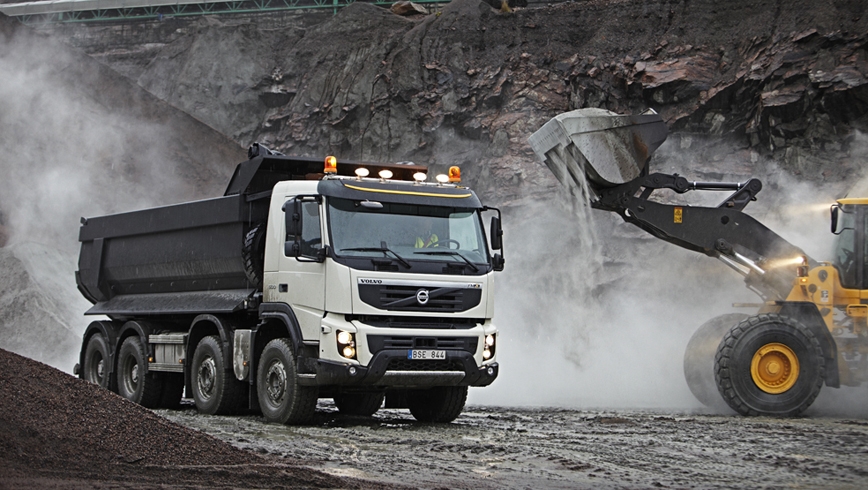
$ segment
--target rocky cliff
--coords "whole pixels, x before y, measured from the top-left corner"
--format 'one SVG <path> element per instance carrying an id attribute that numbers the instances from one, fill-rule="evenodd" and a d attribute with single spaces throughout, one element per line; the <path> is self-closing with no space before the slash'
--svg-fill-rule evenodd
<path id="1" fill-rule="evenodd" d="M 402 17 L 370 4 L 357 3 L 335 14 L 169 19 L 148 26 L 65 27 L 65 35 L 94 56 L 121 69 L 148 91 L 184 110 L 245 145 L 257 140 L 288 153 L 311 155 L 334 153 L 341 157 L 366 160 L 410 160 L 439 167 L 461 163 L 471 183 L 488 198 L 507 204 L 555 183 L 530 152 L 525 138 L 555 113 L 582 107 L 602 107 L 618 112 L 635 112 L 653 108 L 664 116 L 672 132 L 668 155 L 676 159 L 680 150 L 691 150 L 681 174 L 746 174 L 765 162 L 774 162 L 789 173 L 811 181 L 842 181 L 859 168 L 859 134 L 868 124 L 868 56 L 868 19 L 864 2 L 839 0 L 754 1 L 598 0 L 553 4 L 503 13 L 478 0 L 456 0 L 425 15 Z M 131 49 L 130 39 L 148 38 L 147 49 Z"/>

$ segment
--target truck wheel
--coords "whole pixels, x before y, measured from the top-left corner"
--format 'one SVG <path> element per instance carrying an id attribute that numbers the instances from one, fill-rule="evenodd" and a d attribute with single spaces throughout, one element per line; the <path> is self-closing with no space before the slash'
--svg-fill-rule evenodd
<path id="1" fill-rule="evenodd" d="M 447 423 L 452 421 L 459 416 L 464 407 L 468 391 L 468 387 L 436 387 L 425 390 L 416 390 L 408 392 L 407 400 L 411 414 L 420 422 L 434 422 Z"/>
<path id="2" fill-rule="evenodd" d="M 794 319 L 776 314 L 764 314 L 747 318 L 735 326 L 727 333 L 719 347 L 715 359 L 715 375 L 719 391 L 728 405 L 742 415 L 795 416 L 807 409 L 817 397 L 823 384 L 825 372 L 825 362 L 819 342 L 809 329 Z"/>
<path id="3" fill-rule="evenodd" d="M 102 334 L 94 334 L 88 341 L 85 352 L 83 367 L 83 378 L 87 381 L 108 389 L 109 385 L 109 362 L 108 345 Z"/>
<path id="4" fill-rule="evenodd" d="M 371 416 L 379 410 L 383 403 L 385 396 L 384 392 L 376 393 L 347 393 L 334 396 L 334 403 L 342 414 L 358 416 Z"/>
<path id="5" fill-rule="evenodd" d="M 691 392 L 700 402 L 709 407 L 718 410 L 728 410 L 728 406 L 719 393 L 715 379 L 715 355 L 722 339 L 732 327 L 749 316 L 741 313 L 729 313 L 712 318 L 701 325 L 689 340 L 684 354 L 683 367 L 685 378 Z"/>
<path id="6" fill-rule="evenodd" d="M 309 422 L 314 415 L 319 391 L 315 387 L 299 386 L 296 374 L 296 362 L 291 343 L 286 339 L 276 339 L 269 342 L 265 347 L 259 359 L 257 374 L 257 393 L 260 406 L 263 415 L 268 421 L 289 424 L 303 424 Z"/>
<path id="7" fill-rule="evenodd" d="M 218 414 L 222 415 L 234 413 L 240 409 L 244 398 L 244 384 L 235 379 L 233 372 L 225 367 L 222 344 L 217 336 L 208 336 L 201 339 L 196 348 L 191 367 L 191 383 L 192 395 L 197 409 L 200 413 L 213 415 Z"/>
<path id="8" fill-rule="evenodd" d="M 118 356 L 118 394 L 131 401 L 148 408 L 157 408 L 162 392 L 162 383 L 158 373 L 145 373 L 146 365 L 146 359 L 143 346 L 139 337 L 135 335 L 127 338 L 122 344 Z"/>
<path id="9" fill-rule="evenodd" d="M 184 378 L 183 374 L 173 373 L 165 373 L 163 381 L 163 390 L 161 395 L 161 399 L 159 404 L 160 408 L 173 409 L 178 409 L 180 406 L 184 388 Z"/>

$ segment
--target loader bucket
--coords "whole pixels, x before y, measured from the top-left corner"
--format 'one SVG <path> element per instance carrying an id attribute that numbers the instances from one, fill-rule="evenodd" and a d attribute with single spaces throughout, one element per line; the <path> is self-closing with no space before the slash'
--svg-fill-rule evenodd
<path id="1" fill-rule="evenodd" d="M 567 112 L 556 116 L 529 137 L 530 146 L 563 184 L 572 187 L 585 188 L 585 178 L 592 189 L 616 186 L 639 177 L 654 152 L 666 139 L 667 128 L 661 117 L 651 110 L 639 115 L 620 115 L 604 109 L 587 108 Z"/>

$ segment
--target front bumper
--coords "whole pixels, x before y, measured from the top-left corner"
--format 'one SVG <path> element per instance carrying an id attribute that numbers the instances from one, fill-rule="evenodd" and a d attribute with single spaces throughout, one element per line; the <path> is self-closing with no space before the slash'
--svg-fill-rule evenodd
<path id="1" fill-rule="evenodd" d="M 366 386 L 412 388 L 426 388 L 440 386 L 487 386 L 495 380 L 499 372 L 499 363 L 495 362 L 478 367 L 472 353 L 464 351 L 447 351 L 445 361 L 420 361 L 408 360 L 408 351 L 401 349 L 390 349 L 377 352 L 366 368 L 357 364 L 335 362 L 321 359 L 317 361 L 316 375 L 302 380 L 303 384 L 322 386 Z"/>

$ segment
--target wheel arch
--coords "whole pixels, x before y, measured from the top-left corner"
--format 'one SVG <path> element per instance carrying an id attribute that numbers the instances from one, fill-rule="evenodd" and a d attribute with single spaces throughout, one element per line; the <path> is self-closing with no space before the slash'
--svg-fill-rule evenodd
<path id="1" fill-rule="evenodd" d="M 303 344 L 303 338 L 298 320 L 292 309 L 289 305 L 282 303 L 268 303 L 260 306 L 260 317 L 261 321 L 256 330 L 255 342 L 257 353 L 270 341 L 276 338 L 287 338 L 291 341 L 294 352 L 297 356 Z"/>
<path id="2" fill-rule="evenodd" d="M 145 351 L 145 361 L 143 368 L 143 374 L 149 373 L 149 364 L 148 360 L 153 353 L 149 345 L 149 336 L 156 331 L 158 327 L 154 323 L 143 320 L 129 320 L 123 324 L 118 333 L 117 344 L 113 349 L 114 353 L 114 358 L 117 359 L 121 346 L 126 339 L 132 336 L 138 336 Z"/>
<path id="3" fill-rule="evenodd" d="M 193 319 L 188 334 L 185 355 L 185 360 L 192 360 L 197 346 L 202 339 L 208 336 L 214 335 L 218 336 L 223 346 L 223 356 L 224 366 L 232 366 L 233 352 L 232 337 L 234 330 L 239 327 L 236 322 L 229 318 L 211 314 L 200 314 Z M 190 380 L 192 375 L 190 362 L 185 361 L 184 370 L 186 382 L 186 389 L 191 389 Z"/>
<path id="4" fill-rule="evenodd" d="M 291 307 L 283 303 L 265 303 L 260 306 L 260 322 L 253 334 L 251 341 L 251 364 L 250 369 L 252 386 L 256 387 L 255 380 L 259 359 L 266 345 L 271 341 L 278 338 L 286 338 L 290 341 L 293 352 L 297 360 L 303 345 L 303 339 L 298 321 Z"/>
<path id="5" fill-rule="evenodd" d="M 825 385 L 836 388 L 840 387 L 837 346 L 816 305 L 809 302 L 786 302 L 778 314 L 792 318 L 806 326 L 815 336 L 820 344 L 826 364 L 825 375 Z"/>
<path id="6" fill-rule="evenodd" d="M 84 366 L 87 347 L 90 340 L 93 336 L 98 334 L 103 336 L 106 340 L 108 344 L 108 353 L 109 357 L 107 365 L 109 380 L 109 390 L 117 392 L 115 369 L 115 362 L 117 355 L 117 350 L 121 341 L 118 338 L 118 334 L 123 324 L 119 322 L 108 320 L 98 320 L 90 323 L 83 334 L 83 339 L 79 356 L 79 363 L 76 367 L 77 374 L 80 379 L 84 379 L 84 369 L 80 366 Z"/>

